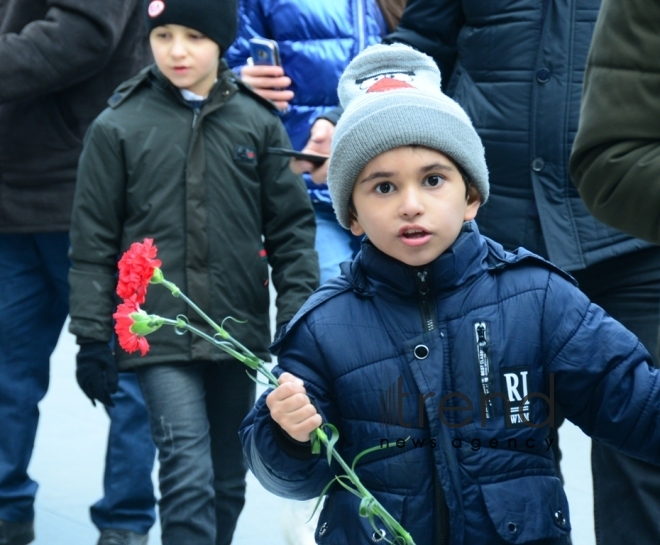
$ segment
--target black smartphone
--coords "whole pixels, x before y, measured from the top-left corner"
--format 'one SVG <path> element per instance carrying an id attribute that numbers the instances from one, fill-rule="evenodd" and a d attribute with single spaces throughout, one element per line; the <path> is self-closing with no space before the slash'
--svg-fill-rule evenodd
<path id="1" fill-rule="evenodd" d="M 261 38 L 253 38 L 249 40 L 250 54 L 254 65 L 274 65 L 281 66 L 278 43 L 273 40 Z"/>
<path id="2" fill-rule="evenodd" d="M 312 154 L 299 152 L 292 149 L 285 148 L 281 148 L 269 147 L 267 149 L 267 153 L 284 156 L 290 157 L 295 159 L 304 160 L 320 165 L 324 163 L 329 157 L 321 155 Z"/>

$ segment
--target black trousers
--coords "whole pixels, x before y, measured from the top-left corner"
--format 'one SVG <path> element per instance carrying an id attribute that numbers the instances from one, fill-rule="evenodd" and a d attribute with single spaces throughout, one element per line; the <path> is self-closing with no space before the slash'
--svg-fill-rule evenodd
<path id="1" fill-rule="evenodd" d="M 595 532 L 598 545 L 618 545 L 632 543 L 636 545 L 658 545 L 660 541 L 660 467 L 640 461 L 617 452 L 594 440 L 591 453 L 593 483 Z M 598 263 L 586 269 L 571 272 L 580 284 L 580 288 L 588 297 L 639 337 L 654 359 L 655 366 L 659 368 L 658 353 L 658 335 L 660 327 L 660 246 L 635 252 Z"/>

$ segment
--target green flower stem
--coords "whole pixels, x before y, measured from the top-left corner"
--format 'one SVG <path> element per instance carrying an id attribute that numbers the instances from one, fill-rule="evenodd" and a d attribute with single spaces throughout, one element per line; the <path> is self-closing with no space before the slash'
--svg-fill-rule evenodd
<path id="1" fill-rule="evenodd" d="M 225 329 L 220 326 L 200 308 L 173 283 L 168 281 L 163 278 L 159 283 L 163 285 L 170 290 L 173 295 L 180 298 L 185 302 L 201 317 L 222 337 L 230 341 L 246 355 L 252 355 L 248 349 L 238 341 L 232 337 Z"/>
<path id="2" fill-rule="evenodd" d="M 250 367 L 258 371 L 267 378 L 269 382 L 275 389 L 279 384 L 278 379 L 266 366 L 265 362 L 256 356 L 247 348 L 235 339 L 224 329 L 218 325 L 192 301 L 174 284 L 162 278 L 158 283 L 163 284 L 176 297 L 180 297 L 212 327 L 224 341 L 220 341 L 195 327 L 183 319 L 175 320 L 161 318 L 163 324 L 167 324 L 179 329 L 184 329 L 203 338 Z M 325 432 L 320 428 L 312 431 L 326 448 L 331 450 L 331 454 L 343 470 L 362 498 L 368 498 L 371 503 L 371 512 L 379 518 L 395 537 L 395 543 L 401 543 L 400 538 L 407 545 L 415 545 L 411 535 L 388 512 L 361 482 L 354 470 L 346 463 L 334 447 L 329 447 L 330 440 Z"/>
<path id="3" fill-rule="evenodd" d="M 176 328 L 188 330 L 192 333 L 201 337 L 244 363 L 247 358 L 243 355 L 219 342 L 213 337 L 193 326 L 183 320 L 174 320 L 165 318 L 161 318 L 163 325 L 170 325 Z M 267 368 L 264 361 L 250 353 L 252 360 L 257 363 L 254 368 L 265 376 L 273 387 L 277 387 L 279 384 L 277 377 Z M 235 340 L 228 334 L 228 341 L 231 343 Z"/>
<path id="4" fill-rule="evenodd" d="M 332 449 L 332 456 L 339 464 L 363 498 L 366 497 L 372 499 L 374 507 L 373 510 L 374 514 L 380 518 L 390 530 L 394 534 L 403 538 L 406 544 L 414 545 L 414 541 L 408 532 L 389 513 L 376 499 L 367 488 L 363 485 L 355 472 L 343 459 L 335 449 Z M 320 427 L 313 431 L 319 438 L 323 444 L 327 447 L 329 440 L 326 434 Z"/>

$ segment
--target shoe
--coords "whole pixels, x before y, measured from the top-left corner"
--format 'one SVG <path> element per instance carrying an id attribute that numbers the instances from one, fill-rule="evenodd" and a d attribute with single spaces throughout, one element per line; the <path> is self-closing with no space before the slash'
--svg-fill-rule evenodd
<path id="1" fill-rule="evenodd" d="M 25 522 L 12 522 L 0 520 L 0 545 L 26 545 L 30 543 L 35 539 L 33 521 Z"/>
<path id="2" fill-rule="evenodd" d="M 148 541 L 148 535 L 144 535 L 126 530 L 118 529 L 107 529 L 102 530 L 97 545 L 147 545 Z"/>

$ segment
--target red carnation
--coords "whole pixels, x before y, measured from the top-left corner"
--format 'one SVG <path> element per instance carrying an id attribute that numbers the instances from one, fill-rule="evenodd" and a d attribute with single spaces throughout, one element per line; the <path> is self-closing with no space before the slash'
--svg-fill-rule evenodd
<path id="1" fill-rule="evenodd" d="M 120 346 L 126 351 L 130 353 L 140 350 L 143 357 L 149 350 L 149 345 L 146 339 L 142 336 L 133 332 L 132 328 L 136 323 L 136 314 L 148 319 L 148 316 L 140 308 L 135 297 L 125 300 L 123 304 L 118 305 L 117 311 L 112 315 L 116 321 L 115 328 Z"/>
<path id="2" fill-rule="evenodd" d="M 145 302 L 147 287 L 154 274 L 154 271 L 160 267 L 162 263 L 160 260 L 156 259 L 157 247 L 153 245 L 153 239 L 145 238 L 143 243 L 133 243 L 127 251 L 123 255 L 118 264 L 119 272 L 119 276 L 117 288 L 117 294 L 124 299 L 129 299 L 135 296 L 135 300 L 139 305 Z"/>

